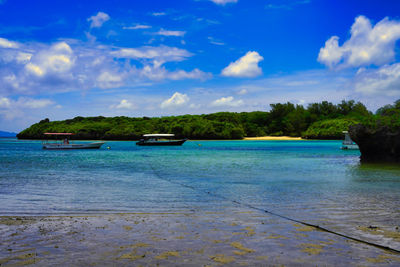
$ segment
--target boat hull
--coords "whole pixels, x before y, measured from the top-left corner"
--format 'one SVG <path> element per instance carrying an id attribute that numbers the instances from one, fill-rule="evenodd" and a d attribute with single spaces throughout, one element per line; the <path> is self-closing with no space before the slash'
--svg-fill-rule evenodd
<path id="1" fill-rule="evenodd" d="M 357 144 L 353 144 L 351 145 L 344 145 L 340 148 L 343 150 L 359 150 L 359 146 Z"/>
<path id="2" fill-rule="evenodd" d="M 180 146 L 187 140 L 185 139 L 181 140 L 177 140 L 167 141 L 140 141 L 136 142 L 136 145 L 143 146 Z"/>
<path id="3" fill-rule="evenodd" d="M 80 144 L 43 144 L 43 149 L 50 150 L 61 150 L 80 149 L 98 149 L 106 142 L 94 142 L 96 143 Z"/>

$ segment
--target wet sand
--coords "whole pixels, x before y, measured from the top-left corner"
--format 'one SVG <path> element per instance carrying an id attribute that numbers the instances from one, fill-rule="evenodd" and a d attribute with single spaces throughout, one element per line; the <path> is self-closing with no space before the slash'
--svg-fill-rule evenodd
<path id="1" fill-rule="evenodd" d="M 260 137 L 246 137 L 242 139 L 245 140 L 264 140 L 275 141 L 273 140 L 279 141 L 296 140 L 306 140 L 299 137 L 281 136 L 264 136 Z"/>
<path id="2" fill-rule="evenodd" d="M 26 265 L 49 266 L 117 266 L 121 265 L 136 266 L 261 266 L 280 265 L 297 266 L 301 265 L 324 266 L 400 266 L 400 255 L 375 247 L 349 240 L 345 238 L 321 231 L 315 228 L 298 224 L 264 213 L 248 210 L 226 210 L 222 212 L 142 213 L 107 214 L 72 216 L 0 216 L 0 266 L 22 266 Z"/>

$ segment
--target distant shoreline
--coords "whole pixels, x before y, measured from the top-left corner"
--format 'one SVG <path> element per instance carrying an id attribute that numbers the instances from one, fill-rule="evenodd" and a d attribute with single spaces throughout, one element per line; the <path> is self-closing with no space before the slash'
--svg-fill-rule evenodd
<path id="1" fill-rule="evenodd" d="M 274 140 L 285 141 L 290 140 L 294 141 L 305 140 L 307 140 L 300 137 L 281 136 L 280 136 L 263 136 L 259 137 L 246 137 L 242 139 L 245 140 Z"/>
<path id="2" fill-rule="evenodd" d="M 310 139 L 305 139 L 300 137 L 280 136 L 261 136 L 259 137 L 245 137 L 242 139 L 188 139 L 188 141 L 299 141 L 312 140 Z M 113 139 L 72 139 L 72 141 L 128 141 L 135 142 L 140 140 L 127 140 L 119 139 L 121 140 Z M 42 140 L 44 139 L 25 138 L 9 137 L 11 138 L 15 138 L 19 140 Z M 331 140 L 329 139 L 320 139 L 323 140 Z"/>

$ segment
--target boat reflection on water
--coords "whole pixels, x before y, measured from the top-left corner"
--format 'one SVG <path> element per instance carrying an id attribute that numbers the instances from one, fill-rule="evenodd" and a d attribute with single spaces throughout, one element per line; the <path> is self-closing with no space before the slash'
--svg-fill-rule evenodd
<path id="1" fill-rule="evenodd" d="M 173 134 L 145 134 L 142 139 L 140 139 L 137 143 L 136 141 L 136 145 L 143 146 L 179 146 L 183 144 L 187 139 L 180 139 L 178 140 L 172 139 L 176 136 Z"/>

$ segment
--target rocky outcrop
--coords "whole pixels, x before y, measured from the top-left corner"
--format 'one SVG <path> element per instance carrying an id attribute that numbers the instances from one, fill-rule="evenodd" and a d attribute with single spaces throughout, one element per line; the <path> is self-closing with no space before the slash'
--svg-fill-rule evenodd
<path id="1" fill-rule="evenodd" d="M 365 126 L 361 124 L 357 124 L 349 127 L 349 133 L 352 140 L 357 143 L 360 149 L 361 154 L 360 158 L 361 162 L 383 162 L 400 163 L 400 129 L 393 130 L 386 126 L 382 126 L 375 129 L 370 128 Z"/>

